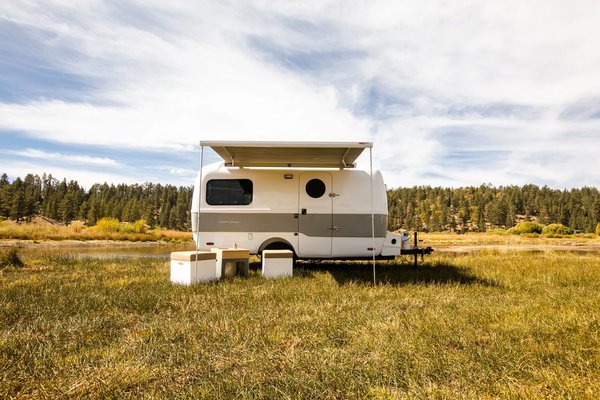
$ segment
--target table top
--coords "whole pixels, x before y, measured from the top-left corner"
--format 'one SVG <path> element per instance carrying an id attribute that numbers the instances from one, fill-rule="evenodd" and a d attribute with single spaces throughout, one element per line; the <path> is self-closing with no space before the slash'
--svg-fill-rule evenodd
<path id="1" fill-rule="evenodd" d="M 289 258 L 289 259 L 293 258 L 293 252 L 290 250 L 264 250 L 262 254 L 263 258 L 282 258 L 286 259 Z"/>
<path id="2" fill-rule="evenodd" d="M 211 252 L 215 253 L 222 259 L 234 259 L 249 258 L 249 249 L 236 248 L 211 248 Z"/>
<path id="3" fill-rule="evenodd" d="M 183 251 L 179 252 L 171 252 L 171 260 L 182 261 L 193 261 L 212 260 L 216 259 L 216 254 L 211 252 L 201 251 L 195 252 L 197 251 Z"/>

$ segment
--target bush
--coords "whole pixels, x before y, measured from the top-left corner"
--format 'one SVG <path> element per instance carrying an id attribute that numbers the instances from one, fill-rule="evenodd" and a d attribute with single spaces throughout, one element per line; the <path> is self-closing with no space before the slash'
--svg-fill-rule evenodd
<path id="1" fill-rule="evenodd" d="M 573 234 L 573 230 L 570 228 L 561 224 L 555 223 L 544 227 L 542 233 L 547 236 L 551 235 L 556 237 L 557 236 L 568 235 Z"/>
<path id="2" fill-rule="evenodd" d="M 70 228 L 76 233 L 81 233 L 85 228 L 84 223 L 81 221 L 76 221 L 71 223 Z"/>
<path id="3" fill-rule="evenodd" d="M 537 223 L 531 222 L 524 222 L 510 229 L 509 228 L 509 233 L 516 235 L 529 234 L 541 234 L 543 230 L 543 225 Z"/>
<path id="4" fill-rule="evenodd" d="M 125 224 L 120 227 L 121 230 L 126 233 L 146 233 L 147 231 L 147 227 L 146 222 L 144 219 L 140 219 L 131 224 Z"/>
<path id="5" fill-rule="evenodd" d="M 596 235 L 600 236 L 600 223 L 598 223 L 595 230 Z"/>
<path id="6" fill-rule="evenodd" d="M 13 247 L 7 250 L 0 251 L 0 269 L 3 268 L 12 266 L 15 267 L 23 267 L 24 264 L 17 254 L 17 249 Z"/>
<path id="7" fill-rule="evenodd" d="M 103 232 L 112 233 L 118 232 L 119 230 L 120 225 L 118 219 L 109 217 L 105 217 L 98 220 L 95 226 L 95 230 L 96 229 Z"/>

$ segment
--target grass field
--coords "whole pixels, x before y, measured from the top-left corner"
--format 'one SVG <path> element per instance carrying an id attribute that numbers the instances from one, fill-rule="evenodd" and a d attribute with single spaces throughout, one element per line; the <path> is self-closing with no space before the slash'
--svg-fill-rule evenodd
<path id="1" fill-rule="evenodd" d="M 249 279 L 237 279 L 188 287 L 170 285 L 167 261 L 130 259 L 83 259 L 64 257 L 26 260 L 27 267 L 0 270 L 0 398 L 295 398 L 318 399 L 341 398 L 599 398 L 600 394 L 600 257 L 592 254 L 548 253 L 537 254 L 484 252 L 476 256 L 447 257 L 436 255 L 418 269 L 403 264 L 383 263 L 378 265 L 380 284 L 371 286 L 371 266 L 360 262 L 301 264 L 291 279 L 266 281 L 254 269 Z"/>
<path id="2" fill-rule="evenodd" d="M 534 237 L 523 235 L 500 235 L 488 232 L 484 233 L 474 233 L 458 234 L 445 232 L 439 233 L 423 233 L 419 235 L 419 239 L 422 239 L 430 245 L 503 245 L 509 246 L 532 245 L 570 245 L 574 246 L 589 245 L 600 247 L 600 238 L 594 234 L 580 234 L 568 235 L 564 237 L 554 237 L 538 236 Z"/>

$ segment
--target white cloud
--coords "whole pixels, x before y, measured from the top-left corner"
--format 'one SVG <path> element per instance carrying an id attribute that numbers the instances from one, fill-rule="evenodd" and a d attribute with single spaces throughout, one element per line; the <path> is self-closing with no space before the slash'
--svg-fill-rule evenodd
<path id="1" fill-rule="evenodd" d="M 50 13 L 12 11 L 17 15 L 13 19 L 29 26 L 36 26 L 50 31 L 56 36 L 49 48 L 65 46 L 83 55 L 77 62 L 63 60 L 65 69 L 108 80 L 108 85 L 98 93 L 98 102 L 111 105 L 100 105 L 49 100 L 35 101 L 25 104 L 0 104 L 0 129 L 21 130 L 67 143 L 112 144 L 135 148 L 177 148 L 187 144 L 197 144 L 201 138 L 272 139 L 287 137 L 314 139 L 327 135 L 333 138 L 343 139 L 350 135 L 362 138 L 369 136 L 367 125 L 353 116 L 350 112 L 339 107 L 337 95 L 332 87 L 313 87 L 286 70 L 264 63 L 249 53 L 239 41 L 244 38 L 225 39 L 217 34 L 226 35 L 222 28 L 237 24 L 236 15 L 223 14 L 223 10 L 210 6 L 208 10 L 218 14 L 208 18 L 203 10 L 193 10 L 199 17 L 186 23 L 189 13 L 178 15 L 187 28 L 185 36 L 161 37 L 123 25 L 96 3 L 72 11 L 72 20 L 61 20 L 60 6 L 52 8 Z M 210 31 L 218 32 L 207 36 L 203 36 Z M 93 16 L 92 9 L 101 17 Z"/>
<path id="2" fill-rule="evenodd" d="M 84 169 L 75 170 L 68 168 L 50 165 L 43 163 L 23 161 L 13 162 L 3 165 L 2 172 L 7 174 L 12 179 L 18 177 L 22 178 L 31 173 L 40 176 L 44 174 L 50 174 L 55 178 L 59 180 L 65 179 L 70 180 L 77 180 L 80 185 L 88 190 L 93 184 L 100 183 L 118 184 L 121 183 L 131 184 L 143 182 L 145 180 L 140 180 L 138 176 L 130 176 L 126 174 L 101 172 L 95 171 L 88 171 Z"/>
<path id="3" fill-rule="evenodd" d="M 49 161 L 50 160 L 94 166 L 103 166 L 114 167 L 119 166 L 119 163 L 112 159 L 101 157 L 95 157 L 83 155 L 75 155 L 63 154 L 55 152 L 50 152 L 29 148 L 29 149 L 10 151 L 6 151 L 5 153 L 22 157 Z"/>
<path id="4" fill-rule="evenodd" d="M 25 4 L 6 2 L 0 5 L 0 17 L 43 33 L 49 64 L 95 82 L 94 102 L 78 103 L 39 98 L 22 104 L 0 103 L 0 129 L 18 131 L 65 143 L 91 144 L 175 152 L 193 150 L 200 139 L 291 140 L 375 140 L 375 166 L 381 167 L 390 186 L 425 184 L 461 185 L 491 182 L 495 184 L 546 183 L 558 186 L 600 184 L 600 175 L 589 168 L 596 160 L 592 148 L 600 148 L 599 119 L 564 120 L 559 115 L 573 104 L 600 96 L 600 2 L 549 0 L 486 2 L 464 0 L 419 2 L 383 0 L 362 3 L 330 1 L 268 2 L 213 2 L 159 1 L 110 3 L 90 0 L 76 2 L 33 2 Z M 504 163 L 467 165 L 450 160 L 460 150 L 469 152 L 502 151 L 507 153 Z M 460 147 L 444 138 L 450 130 L 463 137 Z M 187 166 L 170 174 L 188 174 Z"/>

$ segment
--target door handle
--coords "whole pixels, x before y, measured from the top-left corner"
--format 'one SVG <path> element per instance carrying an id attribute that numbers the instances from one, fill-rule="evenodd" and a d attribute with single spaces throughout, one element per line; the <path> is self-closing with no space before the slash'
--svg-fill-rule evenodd
<path id="1" fill-rule="evenodd" d="M 339 227 L 338 227 L 334 225 L 333 225 L 329 227 L 329 230 L 334 231 L 340 230 L 339 229 Z"/>
<path id="2" fill-rule="evenodd" d="M 308 214 L 307 213 L 307 209 L 306 208 L 302 208 L 301 210 L 301 214 L 304 215 Z"/>

